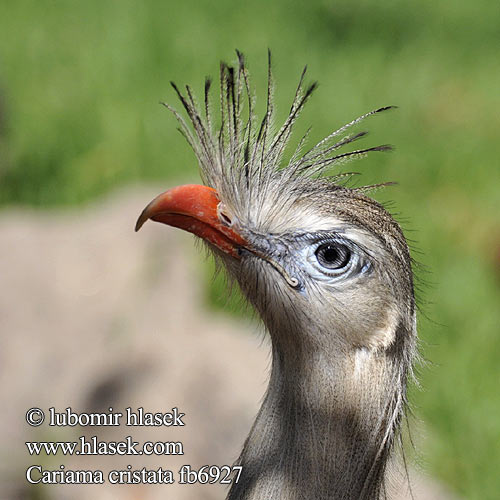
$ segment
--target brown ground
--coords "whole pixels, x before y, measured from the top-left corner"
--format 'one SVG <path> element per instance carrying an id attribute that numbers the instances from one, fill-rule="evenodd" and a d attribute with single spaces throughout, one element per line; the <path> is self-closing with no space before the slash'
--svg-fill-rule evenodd
<path id="1" fill-rule="evenodd" d="M 0 328 L 1 334 L 0 383 L 3 405 L 0 458 L 0 499 L 121 499 L 196 499 L 207 500 L 224 498 L 224 490 L 218 485 L 121 486 L 111 485 L 29 485 L 24 477 L 27 466 L 37 464 L 53 470 L 64 464 L 67 469 L 125 469 L 129 463 L 135 468 L 168 469 L 177 472 L 181 465 L 231 464 L 237 456 L 264 392 L 269 361 L 268 348 L 258 327 L 233 320 L 206 310 L 201 296 L 200 259 L 189 234 L 148 223 L 137 236 L 132 230 L 137 214 L 159 190 L 138 189 L 125 191 L 96 206 L 55 213 L 6 210 L 0 213 Z M 106 412 L 110 405 L 118 412 L 127 407 L 166 412 L 177 406 L 185 415 L 185 427 L 59 428 L 46 425 L 31 428 L 25 421 L 25 412 L 32 407 L 64 409 L 69 406 L 80 412 Z M 66 441 L 97 434 L 101 440 L 119 440 L 130 434 L 137 441 L 183 441 L 185 456 L 123 457 L 29 456 L 24 441 Z M 414 495 L 420 500 L 451 498 L 439 485 L 418 475 Z"/>

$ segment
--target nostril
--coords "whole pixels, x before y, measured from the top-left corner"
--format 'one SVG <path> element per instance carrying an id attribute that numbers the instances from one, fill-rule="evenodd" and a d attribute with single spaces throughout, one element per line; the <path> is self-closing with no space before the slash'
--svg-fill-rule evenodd
<path id="1" fill-rule="evenodd" d="M 227 226 L 232 226 L 232 220 L 227 214 L 225 211 L 225 207 L 223 203 L 222 202 L 218 205 L 217 209 L 217 213 L 220 220 Z"/>
<path id="2" fill-rule="evenodd" d="M 220 217 L 225 224 L 229 226 L 233 223 L 232 222 L 231 220 L 225 213 L 221 212 L 219 215 L 220 215 Z"/>

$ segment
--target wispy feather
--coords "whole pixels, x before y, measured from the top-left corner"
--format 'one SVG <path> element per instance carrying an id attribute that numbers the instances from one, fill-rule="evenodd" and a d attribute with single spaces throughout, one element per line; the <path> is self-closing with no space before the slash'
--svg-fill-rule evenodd
<path id="1" fill-rule="evenodd" d="M 307 66 L 302 71 L 288 115 L 280 128 L 274 132 L 274 82 L 272 69 L 271 52 L 268 53 L 268 74 L 266 110 L 261 120 L 256 119 L 254 112 L 255 99 L 244 57 L 241 52 L 237 51 L 237 66 L 229 65 L 222 61 L 220 65 L 220 128 L 213 130 L 211 83 L 209 78 L 205 79 L 204 98 L 204 114 L 200 111 L 190 87 L 186 86 L 185 96 L 173 82 L 173 87 L 189 119 L 190 127 L 175 109 L 165 103 L 168 109 L 172 111 L 179 122 L 181 131 L 196 155 L 204 183 L 221 190 L 226 197 L 235 200 L 259 195 L 262 204 L 273 189 L 280 191 L 279 186 L 286 182 L 287 186 L 295 179 L 316 177 L 331 173 L 331 167 L 363 156 L 371 152 L 392 150 L 388 144 L 339 153 L 340 149 L 362 139 L 368 134 L 364 131 L 347 135 L 339 140 L 339 136 L 372 115 L 394 108 L 387 106 L 368 112 L 337 129 L 302 154 L 309 134 L 308 130 L 286 164 L 283 159 L 293 131 L 294 124 L 317 87 L 317 83 L 305 84 Z M 331 182 L 336 182 L 337 178 L 334 174 Z"/>

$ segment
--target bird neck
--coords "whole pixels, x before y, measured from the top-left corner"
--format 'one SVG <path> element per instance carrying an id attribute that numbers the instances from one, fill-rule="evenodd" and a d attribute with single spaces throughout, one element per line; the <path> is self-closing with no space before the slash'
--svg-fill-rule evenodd
<path id="1" fill-rule="evenodd" d="M 402 414 L 405 375 L 389 354 L 359 349 L 340 353 L 337 349 L 333 352 L 308 348 L 288 350 L 286 357 L 276 343 L 273 347 L 273 361 L 269 386 L 264 401 L 239 459 L 242 471 L 238 484 L 233 484 L 227 500 L 272 500 L 285 498 L 289 500 L 312 498 L 317 500 L 336 499 L 379 499 L 384 491 L 384 477 L 394 435 Z"/>

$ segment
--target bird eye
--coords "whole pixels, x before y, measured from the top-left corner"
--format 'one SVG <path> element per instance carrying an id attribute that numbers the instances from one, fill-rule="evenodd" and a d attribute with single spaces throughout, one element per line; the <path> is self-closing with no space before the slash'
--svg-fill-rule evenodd
<path id="1" fill-rule="evenodd" d="M 323 243 L 316 249 L 315 253 L 318 263 L 323 267 L 330 269 L 341 269 L 347 266 L 351 258 L 351 252 L 349 248 L 343 244 L 333 243 Z"/>

